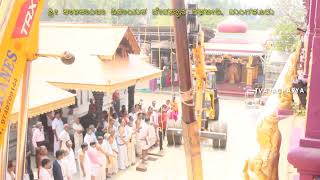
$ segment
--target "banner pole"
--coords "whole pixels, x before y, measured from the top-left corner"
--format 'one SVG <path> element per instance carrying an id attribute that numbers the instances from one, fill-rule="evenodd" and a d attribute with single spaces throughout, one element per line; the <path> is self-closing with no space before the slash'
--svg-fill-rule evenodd
<path id="1" fill-rule="evenodd" d="M 29 102 L 29 96 L 28 98 L 29 90 L 29 82 L 30 76 L 31 62 L 33 61 L 27 61 L 26 64 L 25 70 L 23 75 L 22 84 L 22 89 L 21 100 L 19 117 L 17 123 L 18 123 L 17 134 L 17 142 L 16 163 L 16 179 L 23 179 L 23 177 L 25 173 L 25 164 L 26 144 L 27 137 L 28 119 L 28 111 L 27 113 Z"/>
<path id="2" fill-rule="evenodd" d="M 1 164 L 0 169 L 0 179 L 6 179 L 7 166 L 8 158 L 9 144 L 10 124 L 11 124 L 10 121 L 7 125 L 7 131 L 4 131 L 4 140 L 2 146 L 0 146 L 0 160 Z"/>

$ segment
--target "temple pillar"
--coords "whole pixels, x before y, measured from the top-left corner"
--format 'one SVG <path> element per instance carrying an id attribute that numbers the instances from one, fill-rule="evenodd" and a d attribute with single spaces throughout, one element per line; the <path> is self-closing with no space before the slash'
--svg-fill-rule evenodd
<path id="1" fill-rule="evenodd" d="M 128 112 L 131 112 L 131 110 L 134 106 L 134 99 L 135 89 L 135 85 L 128 87 Z"/>
<path id="2" fill-rule="evenodd" d="M 258 76 L 258 66 L 254 66 L 254 73 L 253 80 L 257 80 Z"/>
<path id="3" fill-rule="evenodd" d="M 247 72 L 246 67 L 247 66 L 243 65 L 241 67 L 241 74 L 242 72 L 241 77 L 241 83 L 245 84 L 246 82 Z"/>
<path id="4" fill-rule="evenodd" d="M 252 88 L 253 81 L 254 69 L 252 66 L 253 61 L 253 57 L 251 56 L 249 56 L 247 65 L 246 66 L 246 84 L 247 88 Z"/>
<path id="5" fill-rule="evenodd" d="M 309 17 L 307 31 L 304 38 L 305 38 L 304 41 L 305 59 L 304 66 L 304 76 L 307 77 L 308 77 L 309 71 L 310 58 L 312 43 L 314 34 L 315 22 L 315 13 L 316 1 L 318 0 L 310 0 L 308 4 L 307 2 L 306 5 L 309 5 Z"/>
<path id="6" fill-rule="evenodd" d="M 247 87 L 252 87 L 253 81 L 253 74 L 254 68 L 252 67 L 247 67 L 247 79 L 246 83 Z"/>
<path id="7" fill-rule="evenodd" d="M 93 96 L 95 100 L 96 108 L 97 119 L 99 122 L 102 114 L 103 102 L 104 92 L 94 92 L 96 91 L 92 92 Z"/>
<path id="8" fill-rule="evenodd" d="M 319 77 L 320 71 L 320 1 L 312 0 L 310 8 L 311 12 L 316 12 L 315 21 L 315 33 L 313 39 L 311 56 L 310 65 L 310 73 L 308 79 L 308 94 L 306 118 L 306 124 L 305 137 L 301 139 L 298 147 L 291 149 L 288 155 L 288 161 L 297 169 L 300 174 L 300 180 L 312 180 L 317 177 L 320 177 L 320 112 L 320 108 L 319 104 L 320 98 L 320 75 Z M 314 7 L 313 5 L 315 1 L 318 1 Z"/>

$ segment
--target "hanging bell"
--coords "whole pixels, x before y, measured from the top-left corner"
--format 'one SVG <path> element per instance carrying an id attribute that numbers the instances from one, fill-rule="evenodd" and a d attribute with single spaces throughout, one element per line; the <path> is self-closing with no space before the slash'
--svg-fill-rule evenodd
<path id="1" fill-rule="evenodd" d="M 73 64 L 75 60 L 75 56 L 71 53 L 67 51 L 65 51 L 61 57 L 61 61 L 65 64 L 68 65 Z"/>

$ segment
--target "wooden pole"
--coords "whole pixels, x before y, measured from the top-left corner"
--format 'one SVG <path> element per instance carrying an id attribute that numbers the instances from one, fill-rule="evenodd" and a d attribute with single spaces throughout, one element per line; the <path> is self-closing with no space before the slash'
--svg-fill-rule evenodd
<path id="1" fill-rule="evenodd" d="M 201 153 L 200 147 L 199 130 L 198 124 L 195 118 L 193 95 L 187 95 L 192 89 L 192 83 L 188 44 L 187 31 L 186 14 L 178 18 L 174 15 L 174 23 L 176 50 L 176 58 L 178 70 L 179 80 L 179 86 L 181 94 L 182 106 L 182 121 L 185 153 L 186 155 L 188 178 L 190 180 L 203 180 L 202 170 Z M 172 0 L 172 9 L 185 9 L 184 0 Z"/>

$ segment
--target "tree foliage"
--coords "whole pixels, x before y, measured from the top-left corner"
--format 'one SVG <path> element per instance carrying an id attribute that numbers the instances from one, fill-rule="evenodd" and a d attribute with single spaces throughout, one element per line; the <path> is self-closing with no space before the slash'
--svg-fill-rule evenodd
<path id="1" fill-rule="evenodd" d="M 275 29 L 274 34 L 276 38 L 275 37 L 274 43 L 274 47 L 276 50 L 287 51 L 292 51 L 295 49 L 295 45 L 298 44 L 299 38 L 298 34 L 297 33 L 297 29 L 298 27 L 303 28 L 305 28 L 305 17 L 306 11 L 304 5 L 303 5 L 301 0 L 274 0 L 273 8 L 274 8 L 276 12 L 276 16 L 274 19 Z"/>
<path id="2" fill-rule="evenodd" d="M 298 35 L 297 37 L 297 32 L 296 28 L 297 28 L 296 24 L 288 22 L 286 23 L 279 23 L 275 26 L 275 30 L 274 34 L 276 38 L 274 41 L 274 47 L 276 50 L 285 51 L 289 52 L 290 51 L 294 50 L 296 48 L 294 46 L 299 39 Z"/>

